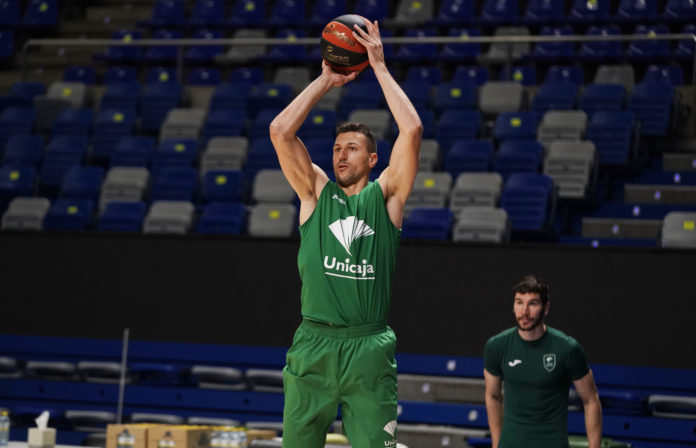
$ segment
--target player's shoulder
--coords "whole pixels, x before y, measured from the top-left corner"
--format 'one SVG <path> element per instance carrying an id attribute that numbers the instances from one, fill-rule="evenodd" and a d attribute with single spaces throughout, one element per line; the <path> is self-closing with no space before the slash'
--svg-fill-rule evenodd
<path id="1" fill-rule="evenodd" d="M 492 336 L 488 339 L 487 344 L 492 346 L 504 343 L 510 339 L 510 338 L 515 336 L 516 327 L 511 327 L 496 334 Z"/>
<path id="2" fill-rule="evenodd" d="M 550 337 L 557 343 L 561 344 L 571 349 L 580 346 L 579 342 L 576 339 L 560 330 L 551 327 L 547 327 L 547 332 Z"/>

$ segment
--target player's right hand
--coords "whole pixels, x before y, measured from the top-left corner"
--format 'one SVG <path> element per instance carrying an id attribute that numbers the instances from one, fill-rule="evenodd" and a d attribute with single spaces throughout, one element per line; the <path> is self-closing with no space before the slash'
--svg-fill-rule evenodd
<path id="1" fill-rule="evenodd" d="M 359 72 L 354 72 L 350 74 L 346 75 L 341 74 L 336 72 L 322 59 L 322 76 L 329 78 L 333 87 L 342 86 L 353 80 L 358 76 Z"/>

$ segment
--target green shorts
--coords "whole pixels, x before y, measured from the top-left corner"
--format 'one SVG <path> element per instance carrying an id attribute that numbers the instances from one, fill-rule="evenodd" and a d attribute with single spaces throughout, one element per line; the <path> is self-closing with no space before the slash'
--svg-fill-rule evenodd
<path id="1" fill-rule="evenodd" d="M 354 327 L 335 327 L 304 320 L 295 333 L 292 346 L 287 354 L 286 366 L 283 371 L 285 399 L 283 426 L 283 448 L 315 448 L 324 447 L 326 434 L 337 415 L 337 407 L 340 402 L 344 431 L 353 448 L 395 447 L 397 436 L 396 430 L 397 408 L 397 380 L 395 355 L 396 339 L 394 332 L 384 323 L 363 325 Z"/>

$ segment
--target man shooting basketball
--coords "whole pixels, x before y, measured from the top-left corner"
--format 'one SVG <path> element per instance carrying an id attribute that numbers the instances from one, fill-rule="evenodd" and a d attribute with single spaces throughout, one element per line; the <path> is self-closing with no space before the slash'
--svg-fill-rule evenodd
<path id="1" fill-rule="evenodd" d="M 367 49 L 369 60 L 399 129 L 388 166 L 375 182 L 369 182 L 369 175 L 377 160 L 375 137 L 365 125 L 354 123 L 339 124 L 333 150 L 333 166 L 337 182 L 331 182 L 324 171 L 312 163 L 305 147 L 296 134 L 313 106 L 333 87 L 341 86 L 355 79 L 358 73 L 343 75 L 334 72 L 323 62 L 321 74 L 294 99 L 270 124 L 270 134 L 284 174 L 300 199 L 299 224 L 301 243 L 298 256 L 298 267 L 302 279 L 301 304 L 302 322 L 295 334 L 284 371 L 285 402 L 283 440 L 283 448 L 318 448 L 324 446 L 326 432 L 336 417 L 337 406 L 341 403 L 344 428 L 353 448 L 396 447 L 397 392 L 394 333 L 386 324 L 390 301 L 391 279 L 400 238 L 403 210 L 417 171 L 422 125 L 412 104 L 390 74 L 385 64 L 378 24 L 366 22 L 367 32 L 355 27 L 355 39 Z"/>

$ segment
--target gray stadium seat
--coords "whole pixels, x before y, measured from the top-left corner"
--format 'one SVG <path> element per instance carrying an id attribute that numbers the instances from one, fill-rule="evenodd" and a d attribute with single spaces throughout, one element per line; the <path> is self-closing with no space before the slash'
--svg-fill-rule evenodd
<path id="1" fill-rule="evenodd" d="M 149 172 L 146 168 L 138 167 L 114 167 L 108 171 L 102 186 L 100 198 L 100 210 L 103 211 L 107 204 L 114 201 L 128 202 L 141 201 L 148 187 L 149 177 Z"/>
<path id="2" fill-rule="evenodd" d="M 189 232 L 192 226 L 194 215 L 194 206 L 191 202 L 185 201 L 156 201 L 151 206 L 144 220 L 143 229 L 143 233 L 149 234 L 154 233 L 179 234 L 185 234 Z"/>
<path id="3" fill-rule="evenodd" d="M 185 420 L 181 417 L 177 415 L 171 414 L 151 413 L 147 413 L 139 412 L 131 414 L 130 419 L 131 423 L 157 423 L 164 424 L 179 425 L 183 424 Z"/>
<path id="4" fill-rule="evenodd" d="M 21 230 L 42 230 L 44 218 L 51 204 L 47 198 L 37 197 L 17 197 L 12 200 L 2 217 L 2 229 Z"/>
<path id="5" fill-rule="evenodd" d="M 689 419 L 696 420 L 696 397 L 690 396 L 677 396 L 653 394 L 648 397 L 648 404 L 652 411 L 652 415 L 656 417 L 672 418 Z"/>
<path id="6" fill-rule="evenodd" d="M 632 91 L 635 84 L 635 76 L 633 66 L 626 64 L 621 65 L 600 65 L 595 74 L 594 81 L 595 84 L 620 84 L 624 86 L 628 95 Z"/>
<path id="7" fill-rule="evenodd" d="M 286 84 L 291 86 L 295 94 L 299 93 L 310 84 L 311 80 L 309 69 L 306 67 L 279 67 L 276 71 L 273 78 L 274 83 Z"/>
<path id="8" fill-rule="evenodd" d="M 506 61 L 510 52 L 509 44 L 505 43 L 492 43 L 487 52 L 479 56 L 479 60 L 483 63 L 502 63 Z M 497 27 L 494 32 L 494 36 L 529 36 L 530 32 L 528 28 L 524 27 Z M 531 45 L 529 42 L 513 43 L 512 46 L 511 55 L 514 60 L 519 59 L 525 54 L 530 53 Z"/>
<path id="9" fill-rule="evenodd" d="M 542 119 L 537 132 L 537 140 L 547 148 L 551 142 L 558 140 L 575 141 L 581 140 L 585 135 L 588 119 L 586 113 L 580 110 L 552 110 L 545 113 Z"/>
<path id="10" fill-rule="evenodd" d="M 421 24 L 430 20 L 433 18 L 435 6 L 433 0 L 400 0 L 397 6 L 395 15 L 393 19 L 387 22 L 391 24 L 402 25 L 414 25 Z"/>
<path id="11" fill-rule="evenodd" d="M 246 378 L 249 383 L 251 389 L 258 392 L 266 392 L 283 393 L 283 378 L 281 370 L 259 369 L 248 369 L 245 373 Z"/>
<path id="12" fill-rule="evenodd" d="M 34 378 L 50 380 L 71 381 L 80 380 L 76 365 L 70 362 L 56 361 L 27 361 L 24 369 L 27 376 Z"/>
<path id="13" fill-rule="evenodd" d="M 450 190 L 452 185 L 452 178 L 450 174 L 445 172 L 417 172 L 412 191 L 405 205 L 404 215 L 407 216 L 411 209 L 418 207 L 445 207 L 450 194 Z"/>
<path id="14" fill-rule="evenodd" d="M 191 376 L 197 380 L 199 387 L 209 389 L 232 390 L 247 390 L 247 385 L 244 379 L 242 371 L 236 368 L 219 366 L 195 365 L 191 367 Z"/>
<path id="15" fill-rule="evenodd" d="M 184 87 L 184 94 L 187 99 L 188 97 L 188 103 L 192 109 L 196 109 L 209 110 L 210 102 L 215 91 L 215 86 L 208 86 L 190 85 Z"/>
<path id="16" fill-rule="evenodd" d="M 483 379 L 473 378 L 461 378 L 420 375 L 398 374 L 398 388 L 399 400 L 434 402 L 447 402 L 470 403 L 482 404 L 485 403 L 485 387 Z"/>
<path id="17" fill-rule="evenodd" d="M 468 207 L 461 210 L 457 215 L 456 223 L 453 228 L 453 240 L 457 242 L 464 241 L 475 241 L 499 243 L 509 240 L 510 223 L 506 211 L 500 208 L 482 207 Z"/>
<path id="18" fill-rule="evenodd" d="M 391 122 L 391 116 L 390 112 L 384 109 L 358 109 L 351 112 L 348 118 L 349 122 L 363 123 L 369 127 L 375 135 L 378 140 L 387 138 L 390 134 Z"/>
<path id="19" fill-rule="evenodd" d="M 684 212 L 674 211 L 668 213 L 664 218 L 661 231 L 661 243 L 662 247 L 680 248 L 696 248 L 696 213 L 692 212 Z"/>
<path id="20" fill-rule="evenodd" d="M 8 379 L 21 378 L 22 374 L 21 370 L 17 362 L 14 358 L 2 356 L 0 359 L 0 378 Z"/>
<path id="21" fill-rule="evenodd" d="M 64 415 L 65 419 L 71 423 L 74 431 L 97 432 L 103 431 L 108 424 L 115 423 L 117 419 L 115 413 L 106 411 L 82 410 L 66 410 Z"/>
<path id="22" fill-rule="evenodd" d="M 186 423 L 189 425 L 214 426 L 233 426 L 237 427 L 242 426 L 242 422 L 238 420 L 223 418 L 210 417 L 200 416 L 191 416 L 187 418 Z"/>
<path id="23" fill-rule="evenodd" d="M 481 87 L 479 101 L 479 109 L 485 114 L 497 114 L 503 112 L 512 112 L 520 110 L 522 108 L 524 88 L 520 83 L 512 81 L 488 81 Z"/>
<path id="24" fill-rule="evenodd" d="M 399 423 L 398 428 L 398 432 L 399 440 L 413 447 L 440 447 L 445 446 L 449 448 L 467 448 L 470 446 L 467 442 L 467 438 L 483 438 L 491 436 L 488 430 L 482 429 L 474 429 L 435 425 L 417 424 L 419 425 Z"/>
<path id="25" fill-rule="evenodd" d="M 160 129 L 160 140 L 171 138 L 185 138 L 198 139 L 199 135 L 204 123 L 207 114 L 206 109 L 200 108 L 174 108 L 169 111 Z"/>
<path id="26" fill-rule="evenodd" d="M 248 226 L 248 231 L 251 236 L 258 237 L 290 237 L 297 226 L 297 211 L 295 206 L 291 204 L 257 204 L 251 208 Z"/>
<path id="27" fill-rule="evenodd" d="M 320 110 L 337 110 L 339 104 L 341 100 L 343 93 L 344 89 L 343 85 L 338 87 L 335 87 L 330 90 L 316 103 L 314 108 Z"/>
<path id="28" fill-rule="evenodd" d="M 257 202 L 280 203 L 286 202 L 289 203 L 295 199 L 296 195 L 294 191 L 283 174 L 282 170 L 278 169 L 265 169 L 259 171 L 254 178 L 252 188 L 252 199 Z"/>
<path id="29" fill-rule="evenodd" d="M 503 182 L 502 175 L 492 172 L 482 173 L 472 172 L 470 173 L 462 173 L 458 175 L 451 193 L 450 202 L 450 208 L 456 214 L 465 207 L 474 206 L 482 206 L 495 207 L 498 202 Z"/>
<path id="30" fill-rule="evenodd" d="M 562 198 L 581 198 L 586 197 L 590 181 L 594 174 L 596 152 L 594 144 L 590 141 L 557 141 L 552 141 L 544 161 L 544 173 L 550 176 L 559 188 L 558 195 Z"/>
<path id="31" fill-rule="evenodd" d="M 422 139 L 419 154 L 419 171 L 426 172 L 434 171 L 439 161 L 440 156 L 439 151 L 439 144 L 437 140 L 433 139 Z"/>
<path id="32" fill-rule="evenodd" d="M 70 108 L 81 108 L 86 106 L 87 102 L 87 87 L 84 83 L 78 82 L 66 82 L 58 81 L 51 84 L 48 89 L 46 95 L 34 97 L 34 103 L 37 113 L 36 128 L 41 132 L 50 130 L 53 122 L 58 115 L 63 109 Z"/>
<path id="33" fill-rule="evenodd" d="M 116 362 L 90 361 L 82 361 L 77 364 L 78 370 L 86 382 L 101 383 L 119 383 L 121 374 L 121 365 Z M 126 366 L 125 378 L 125 382 L 128 383 L 132 382 L 132 376 L 130 375 L 129 368 Z"/>
<path id="34" fill-rule="evenodd" d="M 220 64 L 237 64 L 247 62 L 266 54 L 267 50 L 265 45 L 234 45 L 233 43 L 226 53 L 216 56 L 215 61 Z M 252 29 L 242 28 L 235 31 L 232 38 L 263 38 L 267 37 L 264 29 Z"/>
<path id="35" fill-rule="evenodd" d="M 201 175 L 205 175 L 209 170 L 240 170 L 244 164 L 249 148 L 249 143 L 247 137 L 215 137 L 210 140 L 201 158 Z"/>

